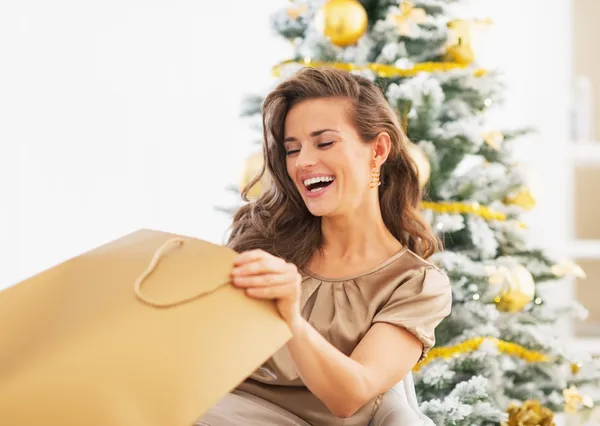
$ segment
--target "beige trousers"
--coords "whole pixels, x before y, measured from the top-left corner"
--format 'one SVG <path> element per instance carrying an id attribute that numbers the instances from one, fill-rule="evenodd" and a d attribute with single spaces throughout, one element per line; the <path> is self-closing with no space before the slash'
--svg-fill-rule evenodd
<path id="1" fill-rule="evenodd" d="M 310 426 L 309 424 L 293 414 L 267 401 L 245 392 L 234 390 L 223 398 L 214 406 L 201 418 L 196 422 L 195 426 Z"/>

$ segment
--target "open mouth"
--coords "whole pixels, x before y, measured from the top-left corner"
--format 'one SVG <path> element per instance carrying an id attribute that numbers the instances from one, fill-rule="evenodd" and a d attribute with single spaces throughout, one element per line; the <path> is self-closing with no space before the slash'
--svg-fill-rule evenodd
<path id="1" fill-rule="evenodd" d="M 322 176 L 306 179 L 303 182 L 308 191 L 312 193 L 320 192 L 330 185 L 335 180 L 335 176 Z"/>

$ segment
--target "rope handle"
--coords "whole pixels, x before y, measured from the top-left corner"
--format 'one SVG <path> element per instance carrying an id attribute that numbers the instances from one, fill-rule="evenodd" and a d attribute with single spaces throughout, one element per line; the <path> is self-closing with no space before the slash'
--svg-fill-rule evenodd
<path id="1" fill-rule="evenodd" d="M 159 261 L 172 246 L 177 244 L 177 247 L 181 247 L 184 243 L 185 239 L 176 237 L 168 240 L 161 245 L 155 252 L 151 261 L 146 269 L 136 280 L 134 284 L 134 292 L 138 299 L 147 304 L 154 307 L 158 307 L 162 308 L 167 307 L 171 307 L 183 304 L 203 296 L 205 292 L 190 296 L 180 300 L 169 302 L 160 302 L 149 298 L 142 293 L 141 288 L 144 281 L 155 269 Z"/>

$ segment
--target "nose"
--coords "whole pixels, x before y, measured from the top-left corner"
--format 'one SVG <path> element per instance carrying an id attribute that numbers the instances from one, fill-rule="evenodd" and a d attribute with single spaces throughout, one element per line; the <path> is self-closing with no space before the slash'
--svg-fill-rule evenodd
<path id="1" fill-rule="evenodd" d="M 296 167 L 300 169 L 308 168 L 314 166 L 318 163 L 318 153 L 314 150 L 310 148 L 304 148 L 300 150 L 296 159 Z"/>

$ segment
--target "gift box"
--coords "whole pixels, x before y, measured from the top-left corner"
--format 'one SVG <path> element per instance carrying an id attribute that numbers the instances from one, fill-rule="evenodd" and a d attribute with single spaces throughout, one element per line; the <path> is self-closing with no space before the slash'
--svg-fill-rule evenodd
<path id="1" fill-rule="evenodd" d="M 157 231 L 143 229 L 84 253 L 0 292 L 0 423 L 4 426 L 80 426 L 190 426 L 209 408 L 252 373 L 291 337 L 289 329 L 278 313 L 273 302 L 252 299 L 229 283 L 235 252 L 231 249 L 194 238 Z"/>

